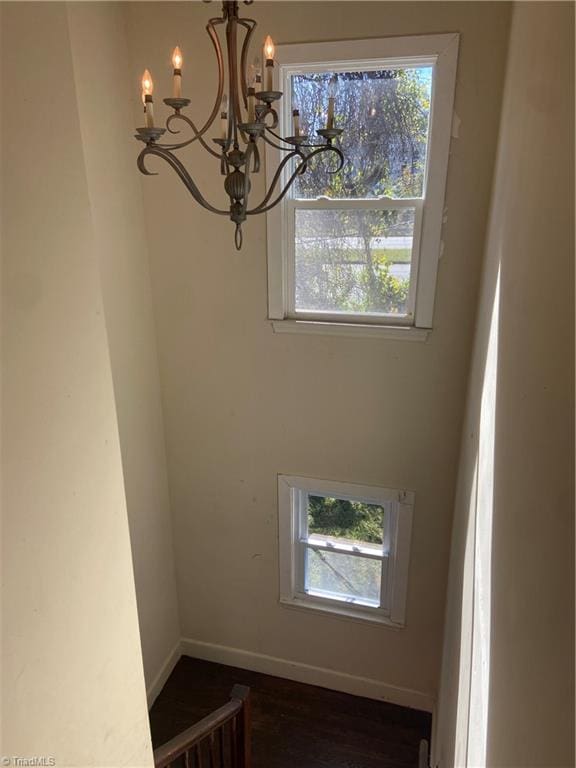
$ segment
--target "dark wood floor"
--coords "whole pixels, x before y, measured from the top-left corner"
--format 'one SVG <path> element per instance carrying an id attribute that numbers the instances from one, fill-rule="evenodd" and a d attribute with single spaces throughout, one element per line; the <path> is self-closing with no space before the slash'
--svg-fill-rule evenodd
<path id="1" fill-rule="evenodd" d="M 153 744 L 157 747 L 226 702 L 233 684 L 238 683 L 251 687 L 253 722 L 253 768 L 417 768 L 420 739 L 430 739 L 431 716 L 427 713 L 345 694 L 266 675 L 182 656 L 153 706 L 150 715 Z"/>

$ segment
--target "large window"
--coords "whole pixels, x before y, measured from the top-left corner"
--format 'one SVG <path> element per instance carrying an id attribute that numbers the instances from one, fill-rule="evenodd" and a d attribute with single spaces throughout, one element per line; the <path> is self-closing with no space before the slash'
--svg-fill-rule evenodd
<path id="1" fill-rule="evenodd" d="M 431 327 L 450 133 L 458 35 L 441 36 L 286 46 L 278 46 L 277 87 L 285 93 L 285 108 L 280 120 L 283 135 L 291 134 L 292 109 L 299 109 L 302 130 L 314 141 L 319 141 L 316 131 L 326 125 L 329 95 L 335 98 L 335 126 L 344 130 L 338 142 L 345 156 L 344 168 L 336 174 L 327 155 L 314 159 L 305 173 L 299 176 L 280 206 L 268 214 L 269 298 L 270 318 L 282 322 L 274 323 L 278 331 L 294 329 L 295 321 L 317 330 L 329 323 L 333 326 L 410 329 Z M 274 148 L 269 148 L 271 167 L 275 167 Z"/>
<path id="2" fill-rule="evenodd" d="M 404 620 L 410 532 L 414 493 L 305 478 L 279 476 L 280 541 L 280 582 L 282 603 L 364 619 L 402 625 Z"/>

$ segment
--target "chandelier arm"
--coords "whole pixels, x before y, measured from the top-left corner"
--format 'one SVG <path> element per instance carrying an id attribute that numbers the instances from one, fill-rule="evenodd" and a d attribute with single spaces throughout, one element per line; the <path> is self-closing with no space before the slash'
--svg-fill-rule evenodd
<path id="1" fill-rule="evenodd" d="M 258 173 L 260 169 L 260 152 L 257 143 L 253 141 L 254 151 L 254 156 L 253 165 L 252 169 L 253 173 Z"/>
<path id="2" fill-rule="evenodd" d="M 267 205 L 265 204 L 270 198 L 273 186 L 260 205 L 253 209 L 246 211 L 246 215 L 253 215 L 267 212 L 277 205 L 285 196 L 298 175 L 305 170 L 310 160 L 315 156 L 331 150 L 339 157 L 339 167 L 330 173 L 336 173 L 342 168 L 344 161 L 343 153 L 337 148 L 329 145 L 325 145 L 318 148 L 306 156 L 296 150 L 293 154 L 302 158 L 302 162 L 295 169 L 282 191 L 273 202 Z M 282 162 L 280 168 L 285 165 L 286 161 L 290 159 L 292 155 L 288 155 Z"/>
<path id="3" fill-rule="evenodd" d="M 269 145 L 276 149 L 286 152 L 290 152 L 294 151 L 294 145 L 287 147 L 279 145 L 272 141 L 267 137 L 265 133 L 262 135 L 262 139 Z"/>
<path id="4" fill-rule="evenodd" d="M 208 119 L 202 128 L 198 133 L 201 137 L 211 127 L 218 114 L 224 90 L 224 61 L 222 49 L 218 35 L 215 29 L 215 25 L 220 25 L 224 23 L 224 18 L 211 18 L 206 25 L 206 30 L 213 44 L 217 59 L 218 71 L 218 87 L 215 101 L 213 109 Z"/>
<path id="5" fill-rule="evenodd" d="M 256 208 L 246 212 L 247 214 L 251 214 L 259 209 L 268 203 L 274 193 L 274 191 L 283 171 L 287 164 L 293 157 L 297 157 L 299 153 L 297 150 L 293 150 L 290 154 L 285 156 L 280 163 L 273 177 L 268 190 L 261 202 Z"/>
<path id="6" fill-rule="evenodd" d="M 237 16 L 229 16 L 227 22 L 226 33 L 230 98 L 230 106 L 228 120 L 228 137 L 229 143 L 232 142 L 234 147 L 238 147 L 238 133 L 246 145 L 248 142 L 248 137 L 238 125 L 243 122 L 238 87 L 238 80 L 240 79 L 242 86 L 242 93 L 245 86 L 243 81 L 244 77 L 243 73 L 238 74 L 237 26 L 242 23 Z"/>
<path id="7" fill-rule="evenodd" d="M 261 113 L 260 119 L 264 123 L 266 130 L 271 130 L 277 127 L 279 123 L 278 115 L 276 110 L 269 105 L 267 105 Z M 266 122 L 266 119 L 268 116 L 272 116 L 272 122 L 269 126 Z"/>
<path id="8" fill-rule="evenodd" d="M 266 131 L 276 138 L 279 141 L 286 142 L 286 139 L 279 134 L 274 131 L 271 127 L 266 126 Z"/>
<path id="9" fill-rule="evenodd" d="M 147 170 L 145 163 L 145 157 L 148 155 L 154 155 L 163 159 L 173 168 L 195 200 L 203 207 L 212 212 L 221 215 L 229 215 L 229 210 L 220 210 L 208 203 L 200 192 L 194 181 L 184 166 L 170 151 L 169 151 L 152 143 L 145 146 L 138 157 L 137 162 L 138 167 L 141 172 L 146 175 L 158 175 Z"/>
<path id="10" fill-rule="evenodd" d="M 326 151 L 335 153 L 339 160 L 338 165 L 335 169 L 327 171 L 331 174 L 338 173 L 343 167 L 345 160 L 343 152 L 337 147 L 331 144 L 325 144 L 321 145 L 310 145 L 314 150 L 306 155 L 299 153 L 306 165 L 314 156 L 321 154 Z"/>
<path id="11" fill-rule="evenodd" d="M 247 60 L 250 41 L 257 24 L 255 20 L 247 18 L 238 19 L 238 24 L 246 28 L 247 32 L 242 46 L 241 55 L 241 75 L 240 79 L 244 106 L 247 109 L 247 90 L 248 86 L 247 79 Z"/>
<path id="12" fill-rule="evenodd" d="M 194 133 L 193 137 L 181 143 L 167 144 L 156 143 L 163 149 L 174 150 L 180 149 L 189 145 L 198 140 L 203 147 L 211 154 L 218 159 L 220 159 L 222 153 L 216 151 L 209 146 L 203 137 L 202 133 L 197 128 L 192 120 L 181 113 L 177 112 L 172 114 L 167 118 L 166 125 L 169 132 L 173 134 L 179 133 L 179 131 L 175 131 L 170 128 L 170 123 L 174 120 L 179 119 L 187 123 Z"/>
<path id="13" fill-rule="evenodd" d="M 280 141 L 286 142 L 291 146 L 287 147 L 280 146 L 273 144 L 269 141 L 266 143 L 269 143 L 276 148 L 281 150 L 288 151 L 296 145 L 290 144 L 287 140 L 275 132 L 267 126 L 266 131 L 268 132 Z M 304 148 L 315 149 L 326 145 L 322 144 L 298 143 L 297 147 Z M 266 140 L 266 136 L 262 137 Z"/>
<path id="14" fill-rule="evenodd" d="M 235 148 L 238 146 L 238 123 L 242 121 L 238 93 L 237 66 L 237 30 L 236 17 L 229 17 L 226 26 L 226 37 L 228 64 L 228 70 L 230 107 L 228 113 L 228 140 L 233 142 Z"/>

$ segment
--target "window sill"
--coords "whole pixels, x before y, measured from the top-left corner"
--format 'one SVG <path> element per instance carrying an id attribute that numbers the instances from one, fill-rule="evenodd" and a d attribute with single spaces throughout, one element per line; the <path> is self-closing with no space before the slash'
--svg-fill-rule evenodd
<path id="1" fill-rule="evenodd" d="M 284 319 L 284 320 L 271 320 L 272 327 L 275 333 L 306 334 L 315 334 L 337 336 L 346 336 L 398 340 L 414 342 L 426 342 L 431 329 L 410 327 L 360 324 L 361 323 L 344 323 L 304 320 Z"/>
<path id="2" fill-rule="evenodd" d="M 382 625 L 398 630 L 403 628 L 404 624 L 392 621 L 390 617 L 376 611 L 366 610 L 363 611 L 361 607 L 349 608 L 344 604 L 327 605 L 314 602 L 313 599 L 305 599 L 297 597 L 280 597 L 280 605 L 285 608 L 300 610 L 339 619 L 349 620 Z"/>

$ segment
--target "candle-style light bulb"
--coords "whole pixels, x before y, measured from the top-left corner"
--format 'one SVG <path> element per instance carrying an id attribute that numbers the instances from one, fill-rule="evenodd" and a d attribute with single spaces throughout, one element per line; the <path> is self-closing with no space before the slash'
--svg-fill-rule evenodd
<path id="1" fill-rule="evenodd" d="M 275 51 L 275 46 L 273 41 L 270 35 L 268 35 L 265 40 L 264 45 L 264 54 L 267 61 L 274 59 Z"/>
<path id="2" fill-rule="evenodd" d="M 146 96 L 152 96 L 154 87 L 152 77 L 148 69 L 146 69 L 143 74 L 141 82 L 143 94 Z"/>
<path id="3" fill-rule="evenodd" d="M 299 138 L 301 129 L 300 126 L 300 111 L 295 107 L 292 111 L 294 131 L 294 136 Z"/>
<path id="4" fill-rule="evenodd" d="M 174 69 L 181 69 L 182 67 L 183 59 L 181 51 L 177 45 L 172 54 L 172 62 Z"/>
<path id="5" fill-rule="evenodd" d="M 326 128 L 330 130 L 334 128 L 334 120 L 335 102 L 337 82 L 337 77 L 335 73 L 331 78 L 329 83 L 328 90 L 328 110 Z"/>
<path id="6" fill-rule="evenodd" d="M 147 128 L 154 128 L 153 100 L 152 95 L 154 87 L 152 76 L 147 68 L 143 74 L 141 82 L 142 90 L 142 97 L 145 109 L 145 123 Z"/>
<path id="7" fill-rule="evenodd" d="M 181 98 L 182 72 L 183 57 L 181 51 L 177 45 L 172 54 L 173 76 L 173 98 Z"/>
<path id="8" fill-rule="evenodd" d="M 265 40 L 263 49 L 266 69 L 266 91 L 273 91 L 273 72 L 275 48 L 272 38 L 268 35 Z"/>
<path id="9" fill-rule="evenodd" d="M 221 139 L 226 140 L 228 132 L 228 98 L 227 94 L 223 94 L 221 102 L 221 111 L 220 115 L 221 119 Z"/>
<path id="10" fill-rule="evenodd" d="M 335 98 L 336 96 L 337 78 L 337 74 L 333 74 L 329 81 L 328 92 L 329 98 Z"/>

